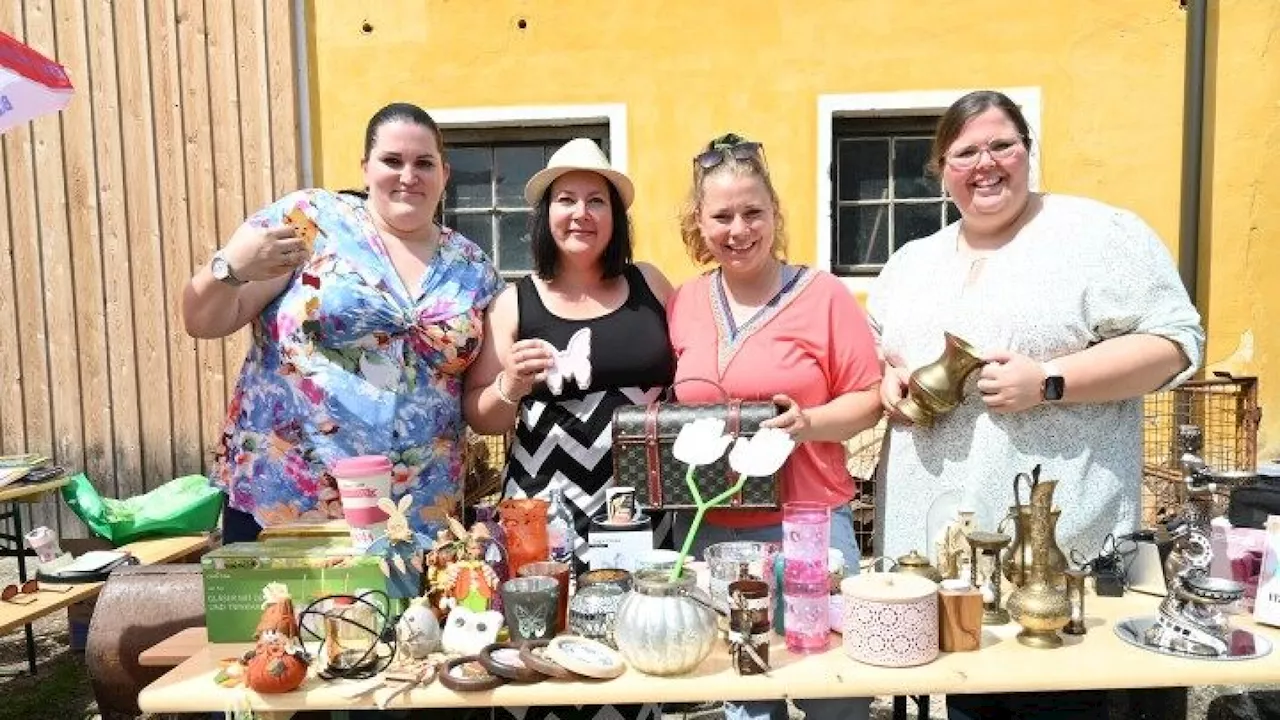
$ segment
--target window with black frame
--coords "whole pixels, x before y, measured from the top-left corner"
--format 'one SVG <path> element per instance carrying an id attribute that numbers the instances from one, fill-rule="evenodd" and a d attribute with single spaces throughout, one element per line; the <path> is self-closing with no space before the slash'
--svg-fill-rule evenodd
<path id="1" fill-rule="evenodd" d="M 893 252 L 912 240 L 930 235 L 960 217 L 955 207 L 944 195 L 939 181 L 926 171 L 936 118 L 923 116 L 898 118 L 836 118 L 833 124 L 831 268 L 835 274 L 849 276 L 875 276 Z"/>
<path id="2" fill-rule="evenodd" d="M 532 271 L 532 261 L 528 224 L 532 211 L 523 198 L 524 186 L 532 175 L 543 168 L 551 154 L 573 137 L 588 137 L 594 140 L 609 154 L 608 127 L 604 125 L 582 126 L 456 129 L 446 129 L 444 133 L 451 172 L 443 204 L 443 224 L 455 229 L 484 249 L 504 277 L 519 277 Z"/>

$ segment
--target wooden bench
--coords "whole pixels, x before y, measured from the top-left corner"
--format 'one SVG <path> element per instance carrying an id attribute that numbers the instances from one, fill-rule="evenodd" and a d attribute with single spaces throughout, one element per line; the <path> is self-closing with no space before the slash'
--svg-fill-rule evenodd
<path id="1" fill-rule="evenodd" d="M 139 654 L 139 664 L 146 667 L 175 667 L 205 648 L 208 644 L 207 628 L 202 626 L 187 628 L 151 647 Z"/>
<path id="2" fill-rule="evenodd" d="M 58 585 L 56 590 L 68 589 L 64 592 L 42 590 L 34 595 L 25 596 L 29 601 L 0 603 L 0 635 L 30 624 L 36 620 L 81 601 L 96 597 L 101 590 L 104 581 L 67 585 Z M 154 564 L 168 562 L 191 555 L 207 547 L 209 543 L 209 535 L 197 535 L 151 539 L 128 544 L 119 548 L 132 554 L 142 564 Z M 41 587 L 50 587 L 47 583 Z"/>

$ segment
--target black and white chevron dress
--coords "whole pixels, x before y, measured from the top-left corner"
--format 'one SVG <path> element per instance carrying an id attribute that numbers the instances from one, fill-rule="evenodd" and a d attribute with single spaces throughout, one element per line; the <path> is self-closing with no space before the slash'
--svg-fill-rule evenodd
<path id="1" fill-rule="evenodd" d="M 614 409 L 625 404 L 645 404 L 658 396 L 673 380 L 675 364 L 669 341 L 665 311 L 651 291 L 638 268 L 629 264 L 624 272 L 630 291 L 623 305 L 609 314 L 588 320 L 569 320 L 554 315 L 546 308 L 531 277 L 517 281 L 518 339 L 542 338 L 564 351 L 571 336 L 583 327 L 591 327 L 591 383 L 582 390 L 567 379 L 559 396 L 553 395 L 545 385 L 539 385 L 521 403 L 514 440 L 508 453 L 503 496 L 548 498 L 552 488 L 559 486 L 573 511 L 580 541 L 575 549 L 579 573 L 590 563 L 587 541 L 590 518 L 603 512 L 606 488 L 612 487 L 611 422 Z M 528 708 L 493 708 L 491 720 L 660 720 L 661 713 L 657 705 L 572 705 Z M 655 542 L 661 543 L 670 533 L 670 520 L 664 516 L 655 530 Z"/>
<path id="2" fill-rule="evenodd" d="M 568 379 L 558 397 L 542 384 L 522 400 L 515 433 L 505 469 L 504 497 L 548 497 L 552 488 L 559 486 L 574 512 L 579 541 L 576 551 L 581 571 L 589 561 L 587 540 L 590 518 L 603 512 L 606 488 L 612 487 L 611 422 L 614 409 L 626 404 L 644 404 L 654 399 L 673 381 L 674 365 L 664 310 L 635 266 L 627 265 L 625 275 L 630 291 L 623 305 L 608 314 L 588 320 L 570 320 L 553 315 L 546 307 L 531 276 L 517 281 L 518 339 L 542 338 L 563 351 L 574 333 L 585 327 L 591 328 L 591 383 L 585 390 Z M 659 527 L 659 540 L 667 528 Z"/>

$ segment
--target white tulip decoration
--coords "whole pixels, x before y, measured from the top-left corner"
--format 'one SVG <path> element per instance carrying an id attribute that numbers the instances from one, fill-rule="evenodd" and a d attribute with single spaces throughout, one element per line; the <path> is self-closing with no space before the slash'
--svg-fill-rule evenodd
<path id="1" fill-rule="evenodd" d="M 748 477 L 763 477 L 778 472 L 795 446 L 795 442 L 786 432 L 773 428 L 761 428 L 752 438 L 740 437 L 735 440 L 730 436 L 724 434 L 725 422 L 719 419 L 703 418 L 684 425 L 678 434 L 673 447 L 673 457 L 687 465 L 686 482 L 697 508 L 677 561 L 669 577 L 673 582 L 678 579 L 704 516 L 708 509 L 721 504 L 741 490 Z M 713 463 L 723 455 L 730 443 L 734 443 L 728 457 L 729 465 L 739 476 L 736 483 L 715 497 L 704 501 L 694 478 L 697 467 Z"/>

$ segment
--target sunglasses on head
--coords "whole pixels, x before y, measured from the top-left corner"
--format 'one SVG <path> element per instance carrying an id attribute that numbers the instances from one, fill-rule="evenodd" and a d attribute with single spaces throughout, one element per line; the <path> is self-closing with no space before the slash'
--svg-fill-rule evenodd
<path id="1" fill-rule="evenodd" d="M 709 170 L 718 166 L 732 158 L 738 161 L 760 161 L 763 147 L 763 143 L 742 141 L 714 145 L 711 149 L 701 153 L 694 158 L 694 164 L 704 170 Z"/>

